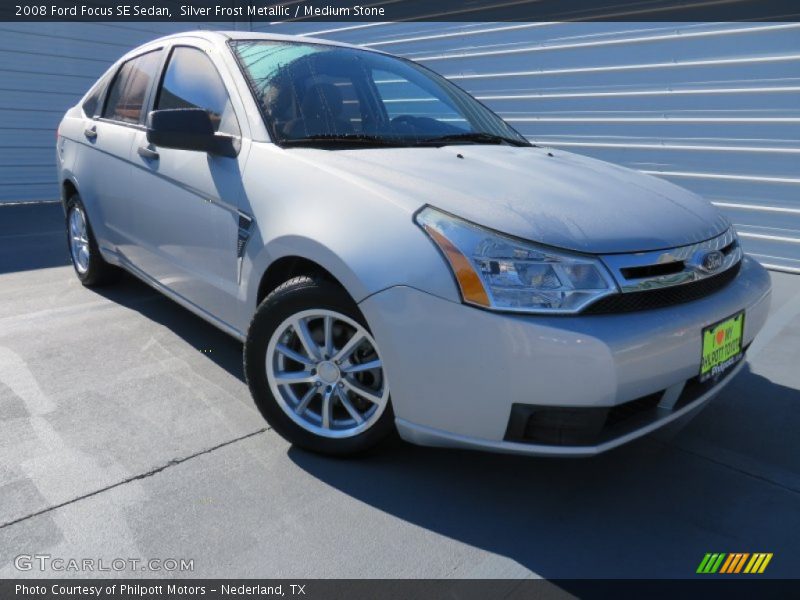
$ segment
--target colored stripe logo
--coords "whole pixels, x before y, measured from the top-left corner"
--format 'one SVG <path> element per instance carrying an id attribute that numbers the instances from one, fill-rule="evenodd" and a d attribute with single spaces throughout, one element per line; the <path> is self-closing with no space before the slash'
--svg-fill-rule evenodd
<path id="1" fill-rule="evenodd" d="M 702 574 L 763 574 L 767 566 L 773 557 L 773 553 L 706 553 L 695 573 Z"/>

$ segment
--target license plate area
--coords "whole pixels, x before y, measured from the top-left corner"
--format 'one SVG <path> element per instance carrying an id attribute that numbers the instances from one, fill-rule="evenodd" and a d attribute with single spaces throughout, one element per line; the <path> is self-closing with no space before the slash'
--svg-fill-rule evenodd
<path id="1" fill-rule="evenodd" d="M 719 379 L 741 360 L 743 356 L 742 348 L 744 325 L 744 310 L 707 327 L 702 330 L 702 342 L 701 365 L 699 377 L 699 381 L 703 382 L 712 379 Z"/>

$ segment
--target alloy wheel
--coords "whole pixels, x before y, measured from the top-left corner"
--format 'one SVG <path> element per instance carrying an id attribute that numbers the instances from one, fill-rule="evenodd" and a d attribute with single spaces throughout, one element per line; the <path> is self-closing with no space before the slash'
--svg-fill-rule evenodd
<path id="1" fill-rule="evenodd" d="M 376 342 L 366 328 L 346 315 L 331 310 L 317 309 L 303 311 L 289 317 L 275 330 L 269 342 L 266 355 L 267 376 L 271 391 L 284 412 L 296 423 L 309 432 L 328 438 L 343 438 L 357 435 L 368 429 L 378 420 L 388 404 L 389 391 Z"/>
<path id="2" fill-rule="evenodd" d="M 69 237 L 71 256 L 75 267 L 80 274 L 84 274 L 89 270 L 90 251 L 87 222 L 82 209 L 77 206 L 72 206 L 69 212 L 68 226 L 69 230 Z"/>

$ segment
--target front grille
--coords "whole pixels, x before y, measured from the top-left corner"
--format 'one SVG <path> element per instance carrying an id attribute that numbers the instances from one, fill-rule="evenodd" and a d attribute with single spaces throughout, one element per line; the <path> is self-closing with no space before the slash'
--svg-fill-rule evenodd
<path id="1" fill-rule="evenodd" d="M 721 274 L 696 281 L 683 284 L 635 292 L 621 293 L 605 297 L 590 305 L 583 310 L 583 314 L 598 314 L 621 313 L 655 309 L 693 301 L 710 295 L 722 289 L 735 279 L 741 267 L 741 261 Z"/>
<path id="2" fill-rule="evenodd" d="M 620 268 L 621 274 L 627 279 L 651 278 L 674 274 L 682 272 L 685 267 L 685 261 L 676 261 L 636 267 Z"/>

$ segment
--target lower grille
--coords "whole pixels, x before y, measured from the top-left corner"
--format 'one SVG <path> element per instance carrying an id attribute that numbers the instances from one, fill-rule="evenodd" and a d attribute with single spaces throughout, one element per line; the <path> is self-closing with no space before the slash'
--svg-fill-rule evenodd
<path id="1" fill-rule="evenodd" d="M 581 314 L 605 314 L 630 312 L 660 308 L 693 301 L 710 295 L 722 289 L 735 279 L 741 267 L 741 261 L 735 265 L 719 275 L 684 284 L 643 291 L 616 294 L 602 298 L 584 309 Z"/>
<path id="2" fill-rule="evenodd" d="M 505 440 L 510 441 L 560 446 L 585 446 L 594 445 L 621 435 L 655 418 L 658 404 L 665 391 L 664 390 L 612 407 L 550 407 L 520 404 L 513 404 Z"/>
<path id="3" fill-rule="evenodd" d="M 676 402 L 670 407 L 658 407 L 666 389 L 618 405 L 607 407 L 558 407 L 513 403 L 504 440 L 513 442 L 559 446 L 589 446 L 596 445 L 615 439 L 668 416 L 672 413 L 694 403 L 722 381 L 731 376 L 730 372 L 716 379 L 700 382 L 698 376 L 687 380 Z"/>

